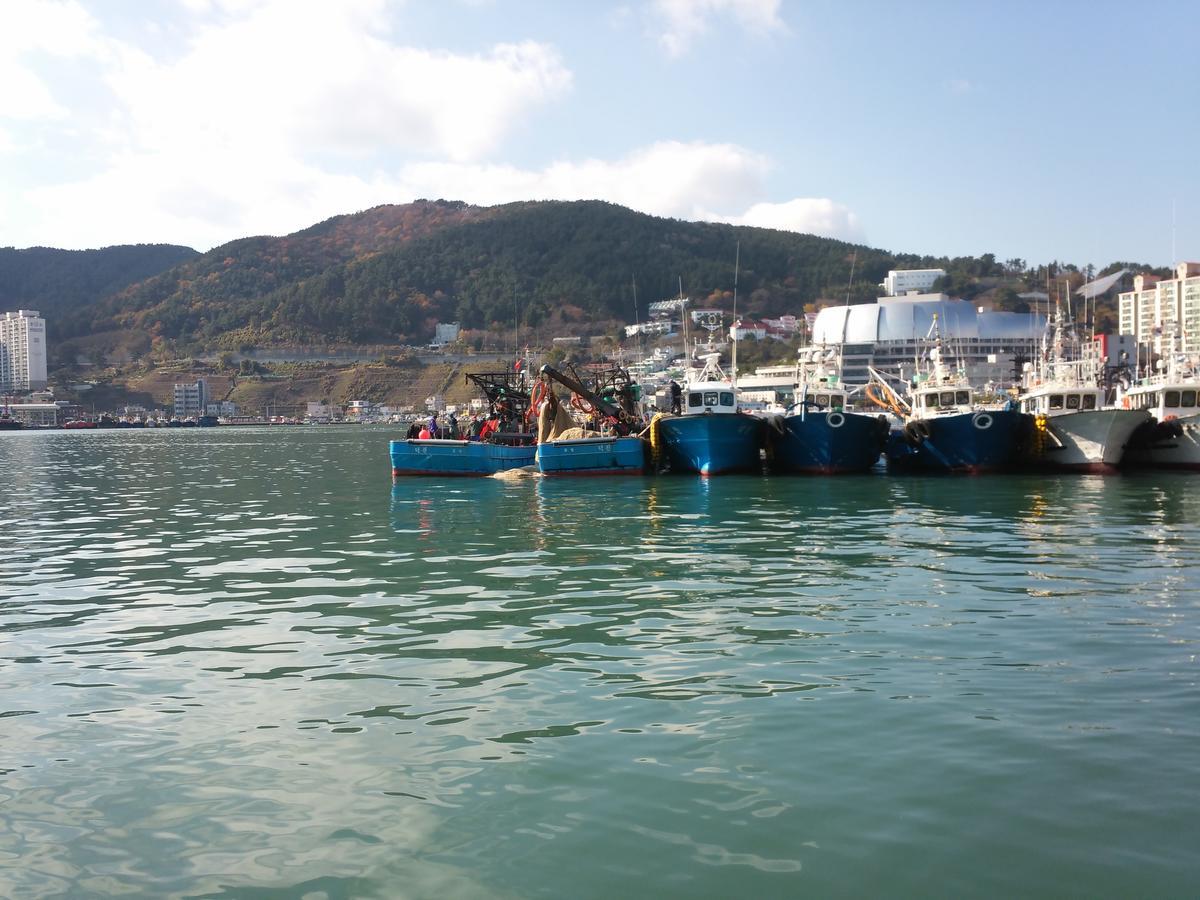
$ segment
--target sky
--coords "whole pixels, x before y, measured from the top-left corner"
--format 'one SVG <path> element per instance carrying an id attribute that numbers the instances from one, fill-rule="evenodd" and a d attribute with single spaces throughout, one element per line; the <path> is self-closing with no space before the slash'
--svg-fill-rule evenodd
<path id="1" fill-rule="evenodd" d="M 1199 66 L 1190 37 L 1196 7 L 1186 2 L 886 2 L 822 0 L 579 0 L 6 0 L 0 8 L 0 246 L 86 248 L 128 243 L 177 243 L 204 250 L 247 235 L 291 233 L 332 216 L 386 204 L 438 198 L 487 205 L 523 200 L 603 199 L 658 216 L 761 226 L 842 238 L 896 252 L 1103 265 L 1116 260 L 1162 265 L 1200 257 Z"/>

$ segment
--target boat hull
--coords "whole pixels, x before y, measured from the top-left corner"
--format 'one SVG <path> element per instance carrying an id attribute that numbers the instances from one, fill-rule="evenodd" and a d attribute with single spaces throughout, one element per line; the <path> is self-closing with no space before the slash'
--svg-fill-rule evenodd
<path id="1" fill-rule="evenodd" d="M 1102 473 L 1115 471 L 1125 455 L 1127 446 L 1136 431 L 1151 420 L 1150 414 L 1144 410 L 1100 409 L 1064 413 L 1046 418 L 1044 428 L 1035 425 L 1025 456 L 1025 461 L 1034 467 L 1058 470 Z"/>
<path id="2" fill-rule="evenodd" d="M 536 463 L 540 472 L 547 476 L 576 475 L 640 475 L 647 471 L 647 444 L 643 439 L 635 436 L 620 437 L 602 436 L 544 442 L 538 445 L 536 452 Z"/>
<path id="3" fill-rule="evenodd" d="M 1143 467 L 1200 470 L 1200 414 L 1169 419 L 1163 422 L 1149 422 L 1134 432 L 1127 448 L 1123 464 L 1134 467 Z"/>
<path id="4" fill-rule="evenodd" d="M 660 420 L 659 426 L 668 466 L 672 472 L 692 473 L 707 476 L 743 472 L 758 472 L 761 467 L 761 450 L 764 438 L 765 421 L 760 418 L 738 413 L 724 414 L 703 414 L 667 417 Z"/>
<path id="5" fill-rule="evenodd" d="M 392 440 L 389 447 L 393 476 L 487 476 L 513 469 L 534 465 L 536 446 L 514 446 L 481 442 L 427 439 Z"/>
<path id="6" fill-rule="evenodd" d="M 875 465 L 884 449 L 888 432 L 887 423 L 874 416 L 836 411 L 808 411 L 803 416 L 798 414 L 784 417 L 781 421 L 781 429 L 768 428 L 772 471 L 788 473 L 835 474 L 865 471 Z"/>
<path id="7" fill-rule="evenodd" d="M 908 423 L 903 431 L 890 433 L 885 451 L 889 469 L 895 471 L 954 472 L 973 473 L 1005 470 L 1016 465 L 1020 442 L 1030 426 L 1027 416 L 1016 410 L 1007 409 L 960 413 L 923 419 Z"/>

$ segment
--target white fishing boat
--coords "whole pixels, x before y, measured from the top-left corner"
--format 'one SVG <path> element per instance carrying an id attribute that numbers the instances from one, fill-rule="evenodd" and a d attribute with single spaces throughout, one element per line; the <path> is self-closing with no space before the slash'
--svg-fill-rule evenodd
<path id="1" fill-rule="evenodd" d="M 1091 347 L 1084 348 L 1074 329 L 1063 325 L 1060 311 L 1055 316 L 1044 339 L 1041 358 L 1026 365 L 1019 404 L 1021 411 L 1033 417 L 1032 439 L 1027 442 L 1023 461 L 1034 467 L 1085 472 L 1112 472 L 1120 464 L 1133 434 L 1151 418 L 1148 412 L 1127 406 L 1106 406 L 1102 361 Z"/>
<path id="2" fill-rule="evenodd" d="M 1128 448 L 1126 461 L 1129 465 L 1200 470 L 1200 360 L 1173 352 L 1166 357 L 1157 373 L 1141 379 L 1119 392 L 1118 403 L 1121 407 L 1144 413 L 1153 418 L 1135 432 Z"/>

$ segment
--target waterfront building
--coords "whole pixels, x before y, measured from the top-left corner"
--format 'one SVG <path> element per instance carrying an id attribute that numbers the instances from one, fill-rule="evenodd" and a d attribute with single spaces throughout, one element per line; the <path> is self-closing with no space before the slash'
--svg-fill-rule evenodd
<path id="1" fill-rule="evenodd" d="M 223 418 L 230 418 L 235 417 L 238 413 L 236 405 L 233 401 L 225 400 L 207 403 L 205 409 L 207 415 Z"/>
<path id="2" fill-rule="evenodd" d="M 908 294 L 904 296 L 880 298 L 876 303 L 826 307 L 819 312 L 813 327 L 812 341 L 841 351 L 843 380 L 850 385 L 863 385 L 869 380 L 868 367 L 898 375 L 911 375 L 918 360 L 926 360 L 936 315 L 938 333 L 945 345 L 948 358 L 964 368 L 973 384 L 1013 382 L 1020 376 L 1015 372 L 1020 363 L 1037 355 L 1047 322 L 1043 315 L 978 309 L 971 303 L 942 294 Z"/>
<path id="3" fill-rule="evenodd" d="M 886 296 L 901 296 L 912 293 L 923 293 L 929 291 L 937 280 L 946 275 L 945 270 L 938 268 L 933 269 L 890 270 L 885 279 L 879 286 L 884 292 Z"/>
<path id="4" fill-rule="evenodd" d="M 1119 333 L 1132 336 L 1137 345 L 1159 354 L 1170 350 L 1173 342 L 1176 350 L 1186 354 L 1200 353 L 1200 262 L 1182 262 L 1175 268 L 1175 278 L 1165 279 L 1152 275 L 1141 274 L 1134 277 L 1132 290 L 1118 294 Z"/>
<path id="5" fill-rule="evenodd" d="M 206 382 L 203 378 L 191 383 L 175 383 L 173 391 L 173 414 L 176 419 L 182 419 L 204 415 L 208 402 L 208 390 Z"/>
<path id="6" fill-rule="evenodd" d="M 12 417 L 28 426 L 47 427 L 55 427 L 65 421 L 65 415 L 70 404 L 65 401 L 49 402 L 35 402 L 12 403 L 4 407 Z"/>
<path id="7" fill-rule="evenodd" d="M 0 320 L 0 392 L 22 392 L 44 389 L 47 383 L 47 362 L 46 323 L 38 311 L 22 309 L 13 312 L 5 312 Z"/>

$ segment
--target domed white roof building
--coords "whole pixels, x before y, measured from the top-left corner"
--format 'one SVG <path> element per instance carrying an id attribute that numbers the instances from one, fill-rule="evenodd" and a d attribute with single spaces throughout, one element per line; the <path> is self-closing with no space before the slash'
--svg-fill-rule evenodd
<path id="1" fill-rule="evenodd" d="M 915 360 L 927 353 L 935 316 L 938 330 L 949 358 L 964 366 L 972 382 L 1010 382 L 1019 377 L 1013 371 L 1015 356 L 1034 357 L 1047 324 L 1045 317 L 1036 314 L 978 310 L 972 303 L 942 294 L 911 294 L 897 297 L 883 297 L 873 304 L 826 307 L 819 312 L 812 329 L 811 343 L 842 347 L 844 380 L 851 384 L 864 384 L 868 379 L 867 366 L 899 375 L 901 368 L 911 375 Z"/>

